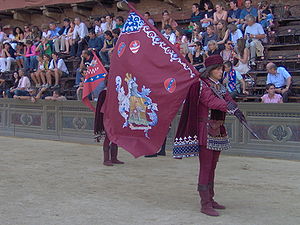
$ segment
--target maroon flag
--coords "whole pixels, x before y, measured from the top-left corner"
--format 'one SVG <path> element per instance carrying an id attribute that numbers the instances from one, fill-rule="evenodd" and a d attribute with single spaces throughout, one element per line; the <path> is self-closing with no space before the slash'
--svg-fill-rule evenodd
<path id="1" fill-rule="evenodd" d="M 91 103 L 89 99 L 89 95 L 93 92 L 99 92 L 94 95 L 98 97 L 98 95 L 100 90 L 102 85 L 101 85 L 104 81 L 107 74 L 106 70 L 99 59 L 93 51 L 93 59 L 91 63 L 87 68 L 87 73 L 84 82 L 83 91 L 82 102 L 87 106 L 93 111 L 95 112 L 95 108 Z"/>
<path id="2" fill-rule="evenodd" d="M 108 136 L 111 141 L 122 147 L 136 157 L 153 154 L 159 150 L 168 132 L 169 126 L 186 96 L 190 86 L 196 79 L 198 72 L 184 58 L 179 52 L 163 35 L 132 7 L 130 5 L 131 10 L 114 50 L 111 60 L 111 64 L 108 81 L 108 91 L 102 112 L 104 112 L 104 125 Z"/>

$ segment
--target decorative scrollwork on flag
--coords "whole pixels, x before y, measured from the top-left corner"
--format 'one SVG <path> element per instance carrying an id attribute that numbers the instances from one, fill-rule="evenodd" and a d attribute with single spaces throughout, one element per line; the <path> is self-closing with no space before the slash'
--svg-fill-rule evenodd
<path id="1" fill-rule="evenodd" d="M 195 77 L 195 75 L 191 68 L 184 62 L 181 59 L 175 51 L 166 43 L 155 33 L 157 32 L 152 31 L 150 27 L 148 26 L 143 26 L 143 30 L 146 34 L 148 38 L 152 39 L 152 45 L 157 45 L 161 48 L 163 49 L 165 54 L 170 55 L 170 62 L 172 62 L 176 61 L 180 64 L 182 65 L 185 70 L 189 71 L 190 75 L 191 78 Z"/>

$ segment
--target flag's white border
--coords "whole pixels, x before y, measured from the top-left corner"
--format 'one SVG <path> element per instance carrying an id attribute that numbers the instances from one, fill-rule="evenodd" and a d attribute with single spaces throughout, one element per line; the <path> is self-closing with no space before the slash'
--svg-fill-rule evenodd
<path id="1" fill-rule="evenodd" d="M 181 58 L 178 55 L 174 50 L 157 35 L 155 31 L 149 29 L 152 29 L 148 26 L 143 25 L 142 30 L 146 33 L 147 37 L 152 39 L 152 45 L 158 45 L 164 50 L 165 54 L 167 54 L 171 56 L 170 62 L 176 61 L 183 66 L 184 69 L 190 72 L 190 76 L 191 78 L 195 77 L 195 75 L 192 70 L 186 63 L 182 62 Z"/>

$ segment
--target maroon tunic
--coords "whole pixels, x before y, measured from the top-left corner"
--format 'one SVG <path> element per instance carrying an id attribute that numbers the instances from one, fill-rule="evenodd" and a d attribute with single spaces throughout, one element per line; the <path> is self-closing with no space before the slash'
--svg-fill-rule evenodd
<path id="1" fill-rule="evenodd" d="M 219 151 L 229 149 L 229 140 L 224 125 L 227 109 L 227 105 L 228 101 L 233 101 L 225 87 L 220 84 L 217 84 L 208 79 L 203 79 L 191 85 L 182 113 L 174 144 L 173 156 L 176 158 L 195 156 L 199 154 L 199 148 L 196 148 L 196 145 Z M 212 91 L 212 87 L 221 96 L 225 99 L 220 98 Z"/>

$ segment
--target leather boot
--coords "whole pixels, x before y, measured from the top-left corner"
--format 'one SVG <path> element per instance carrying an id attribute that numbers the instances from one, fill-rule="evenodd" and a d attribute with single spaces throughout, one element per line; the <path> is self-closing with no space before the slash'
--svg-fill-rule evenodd
<path id="1" fill-rule="evenodd" d="M 118 151 L 118 146 L 116 144 L 112 143 L 110 147 L 111 151 L 111 162 L 114 164 L 124 164 L 124 162 L 120 161 L 117 159 Z"/>
<path id="2" fill-rule="evenodd" d="M 213 196 L 214 198 L 214 183 L 209 183 L 208 185 L 210 193 L 212 205 L 213 208 L 218 209 L 225 209 L 227 208 L 223 205 L 218 204 L 215 200 L 214 202 Z"/>
<path id="3" fill-rule="evenodd" d="M 103 165 L 108 166 L 113 166 L 113 165 L 110 159 L 110 148 L 109 146 L 105 146 L 104 144 L 103 148 L 104 158 Z"/>
<path id="4" fill-rule="evenodd" d="M 208 185 L 198 185 L 198 189 L 201 200 L 201 212 L 207 215 L 212 216 L 219 216 L 219 214 L 212 206 L 211 198 L 209 190 Z"/>

